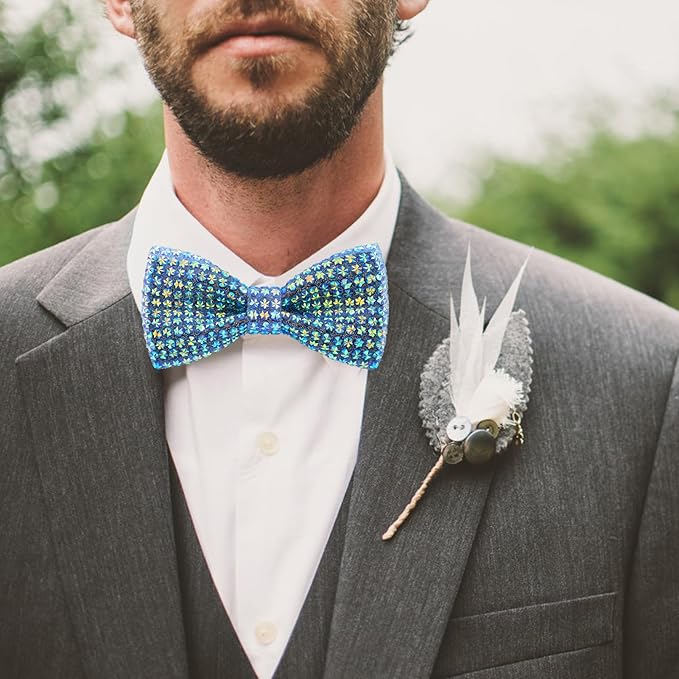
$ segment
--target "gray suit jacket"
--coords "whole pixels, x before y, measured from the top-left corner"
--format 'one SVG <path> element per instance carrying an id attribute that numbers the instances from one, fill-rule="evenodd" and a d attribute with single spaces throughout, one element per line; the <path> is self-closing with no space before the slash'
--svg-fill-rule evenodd
<path id="1" fill-rule="evenodd" d="M 526 445 L 509 450 L 486 467 L 446 467 L 393 541 L 383 544 L 379 535 L 399 513 L 435 460 L 418 418 L 419 375 L 427 358 L 448 331 L 449 291 L 459 292 L 467 244 L 471 242 L 476 286 L 493 310 L 527 254 L 525 247 L 439 215 L 406 185 L 388 266 L 391 315 L 386 352 L 381 367 L 369 376 L 358 462 L 353 479 L 344 548 L 325 667 L 324 679 L 458 677 L 473 679 L 665 679 L 679 676 L 679 411 L 679 313 L 577 266 L 534 251 L 516 304 L 528 314 L 534 341 L 534 378 L 525 427 Z M 0 675 L 4 678 L 187 679 L 170 510 L 161 385 L 147 358 L 138 315 L 126 280 L 125 259 L 132 218 L 120 220 L 0 269 Z"/>

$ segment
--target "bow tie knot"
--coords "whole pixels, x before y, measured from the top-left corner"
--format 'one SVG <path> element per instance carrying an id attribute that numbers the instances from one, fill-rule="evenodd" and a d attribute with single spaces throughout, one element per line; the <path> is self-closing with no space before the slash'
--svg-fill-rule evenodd
<path id="1" fill-rule="evenodd" d="M 283 317 L 282 304 L 282 289 L 274 286 L 250 286 L 247 290 L 246 314 L 248 321 L 247 332 L 251 334 L 277 334 L 281 332 L 281 322 Z"/>
<path id="2" fill-rule="evenodd" d="M 345 250 L 310 267 L 291 279 L 285 286 L 248 286 L 204 258 L 186 252 L 156 246 L 149 252 L 142 296 L 142 318 L 146 342 L 153 365 L 159 369 L 187 364 L 221 350 L 245 334 L 286 334 L 310 348 L 338 361 L 364 368 L 377 368 L 384 350 L 388 317 L 388 304 L 386 270 L 378 246 L 374 244 Z"/>

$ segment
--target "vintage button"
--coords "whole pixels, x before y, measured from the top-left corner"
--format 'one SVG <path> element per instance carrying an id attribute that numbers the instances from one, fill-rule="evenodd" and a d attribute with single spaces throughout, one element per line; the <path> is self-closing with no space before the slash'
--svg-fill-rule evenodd
<path id="1" fill-rule="evenodd" d="M 464 456 L 467 461 L 472 464 L 482 464 L 490 461 L 495 453 L 495 440 L 489 431 L 482 429 L 475 429 L 467 438 L 464 443 Z"/>
<path id="2" fill-rule="evenodd" d="M 448 424 L 446 429 L 446 433 L 451 442 L 462 443 L 472 431 L 472 423 L 468 418 L 459 416 L 454 416 Z"/>
<path id="3" fill-rule="evenodd" d="M 268 621 L 258 622 L 255 628 L 255 635 L 258 642 L 263 645 L 269 645 L 276 639 L 277 633 L 277 629 L 275 625 Z"/>
<path id="4" fill-rule="evenodd" d="M 493 420 L 487 419 L 479 422 L 476 429 L 483 429 L 487 431 L 496 439 L 499 434 L 499 425 Z"/>
<path id="5" fill-rule="evenodd" d="M 279 449 L 279 441 L 277 436 L 271 432 L 262 432 L 257 437 L 256 444 L 261 454 L 268 456 L 274 455 Z"/>
<path id="6" fill-rule="evenodd" d="M 448 443 L 443 448 L 441 453 L 446 463 L 451 464 L 457 464 L 462 461 L 464 454 L 464 450 L 462 444 L 458 443 Z"/>

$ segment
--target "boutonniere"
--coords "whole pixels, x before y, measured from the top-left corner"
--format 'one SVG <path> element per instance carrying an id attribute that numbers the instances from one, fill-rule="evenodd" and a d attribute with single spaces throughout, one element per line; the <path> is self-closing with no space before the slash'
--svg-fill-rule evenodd
<path id="1" fill-rule="evenodd" d="M 468 251 L 461 292 L 459 321 L 451 298 L 450 335 L 439 344 L 427 362 L 421 376 L 420 399 L 420 414 L 426 435 L 438 458 L 431 470 L 402 513 L 383 535 L 383 541 L 392 538 L 423 496 L 432 480 L 445 465 L 486 463 L 513 443 L 523 444 L 522 418 L 527 408 L 532 374 L 532 349 L 529 325 L 525 312 L 513 309 L 526 264 L 525 262 L 484 330 L 485 300 L 480 308 L 474 288 Z"/>

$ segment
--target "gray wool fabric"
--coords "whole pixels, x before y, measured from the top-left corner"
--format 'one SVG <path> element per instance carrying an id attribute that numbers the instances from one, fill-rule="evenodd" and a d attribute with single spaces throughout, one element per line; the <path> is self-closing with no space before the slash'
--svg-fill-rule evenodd
<path id="1" fill-rule="evenodd" d="M 348 496 L 343 539 L 326 561 L 337 570 L 336 586 L 323 588 L 315 605 L 323 612 L 322 635 L 307 620 L 295 630 L 288 675 L 314 657 L 322 679 L 613 679 L 666 679 L 679 676 L 679 419 L 679 314 L 658 302 L 546 253 L 533 252 L 515 304 L 529 318 L 533 356 L 530 402 L 523 421 L 525 445 L 511 447 L 487 466 L 444 468 L 399 533 L 386 544 L 380 538 L 431 468 L 433 452 L 419 416 L 420 376 L 426 362 L 448 333 L 449 291 L 459 290 L 467 248 L 471 244 L 475 285 L 485 293 L 491 314 L 527 255 L 526 247 L 440 215 L 404 183 L 400 212 L 388 261 L 390 320 L 385 356 L 379 369 L 369 374 L 357 462 Z M 0 676 L 4 679 L 182 679 L 190 678 L 185 613 L 178 562 L 160 378 L 150 366 L 124 267 L 133 216 L 117 221 L 0 269 Z"/>

